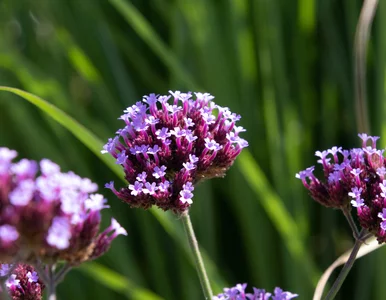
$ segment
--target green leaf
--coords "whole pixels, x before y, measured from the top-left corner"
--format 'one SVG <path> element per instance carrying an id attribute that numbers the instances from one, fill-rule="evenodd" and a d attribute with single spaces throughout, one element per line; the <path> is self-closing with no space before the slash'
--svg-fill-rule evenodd
<path id="1" fill-rule="evenodd" d="M 94 262 L 90 262 L 80 266 L 79 270 L 108 288 L 117 292 L 126 295 L 130 299 L 157 300 L 162 300 L 163 298 L 146 289 L 141 288 L 123 276 L 100 264 Z"/>
<path id="2" fill-rule="evenodd" d="M 316 283 L 319 276 L 317 269 L 304 246 L 302 238 L 299 234 L 299 230 L 296 224 L 283 205 L 280 199 L 277 195 L 271 188 L 267 179 L 262 171 L 257 164 L 248 150 L 244 150 L 238 158 L 238 164 L 244 177 L 258 196 L 262 205 L 287 245 L 288 249 L 296 260 L 298 261 L 299 266 L 302 266 L 310 277 L 312 281 Z"/>
<path id="3" fill-rule="evenodd" d="M 46 113 L 56 121 L 67 129 L 96 155 L 100 159 L 116 174 L 121 178 L 123 177 L 123 173 L 120 167 L 114 163 L 114 159 L 110 156 L 102 155 L 100 151 L 102 150 L 103 144 L 97 137 L 86 128 L 64 112 L 48 102 L 34 95 L 19 89 L 8 87 L 0 86 L 0 91 L 5 91 L 10 92 L 19 96 L 23 98 L 33 104 L 40 109 Z"/>
<path id="4" fill-rule="evenodd" d="M 149 44 L 150 48 L 165 61 L 166 65 L 170 68 L 173 73 L 179 74 L 180 79 L 188 86 L 193 89 L 197 89 L 197 86 L 194 82 L 193 78 L 181 66 L 178 61 L 163 42 L 154 30 L 150 24 L 140 13 L 131 2 L 127 1 L 117 0 L 110 0 L 111 3 L 117 10 L 133 28 L 137 33 L 145 42 Z"/>

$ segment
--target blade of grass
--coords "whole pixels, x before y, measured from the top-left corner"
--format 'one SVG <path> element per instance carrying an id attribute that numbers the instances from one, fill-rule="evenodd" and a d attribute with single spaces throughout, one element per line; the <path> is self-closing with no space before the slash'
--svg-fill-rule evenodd
<path id="1" fill-rule="evenodd" d="M 114 161 L 112 157 L 102 155 L 100 152 L 103 146 L 103 144 L 96 136 L 75 120 L 71 117 L 55 106 L 44 100 L 36 96 L 26 92 L 19 89 L 8 87 L 0 86 L 0 91 L 5 91 L 10 92 L 19 96 L 33 104 L 40 109 L 46 113 L 56 121 L 62 125 L 66 128 L 72 133 L 83 143 L 102 161 L 119 177 L 122 178 L 123 177 L 123 173 L 120 167 L 114 163 Z"/>
<path id="2" fill-rule="evenodd" d="M 101 284 L 104 285 L 110 289 L 122 294 L 126 295 L 128 299 L 158 300 L 164 299 L 149 290 L 138 287 L 135 283 L 134 283 L 123 276 L 111 270 L 100 264 L 94 262 L 90 262 L 80 266 L 78 270 L 85 274 Z"/>
<path id="3" fill-rule="evenodd" d="M 238 159 L 238 164 L 245 178 L 255 192 L 261 200 L 261 203 L 285 242 L 289 250 L 298 264 L 298 265 L 303 267 L 312 283 L 316 284 L 319 276 L 319 273 L 309 254 L 303 245 L 302 239 L 299 235 L 299 231 L 296 224 L 282 204 L 279 197 L 271 189 L 265 176 L 253 159 L 251 155 L 248 151 L 244 150 Z"/>
<path id="4" fill-rule="evenodd" d="M 150 24 L 135 7 L 132 3 L 128 1 L 116 0 L 108 0 L 133 28 L 137 33 L 154 51 L 158 55 L 159 55 L 166 64 L 171 70 L 172 72 L 180 75 L 180 79 L 189 87 L 197 91 L 197 86 L 195 85 L 192 77 L 183 69 L 164 43 L 158 36 Z"/>

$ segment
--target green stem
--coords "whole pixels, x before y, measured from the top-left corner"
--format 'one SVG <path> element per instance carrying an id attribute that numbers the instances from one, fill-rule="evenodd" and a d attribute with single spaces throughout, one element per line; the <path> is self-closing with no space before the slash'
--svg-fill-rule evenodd
<path id="1" fill-rule="evenodd" d="M 356 116 L 358 132 L 365 132 L 370 133 L 367 108 L 366 85 L 366 68 L 367 48 L 370 35 L 370 31 L 379 0 L 364 0 L 356 30 L 354 50 L 355 50 L 354 76 L 355 78 L 355 94 Z"/>
<path id="2" fill-rule="evenodd" d="M 47 285 L 48 293 L 48 300 L 56 300 L 56 291 L 55 272 L 55 267 L 54 265 L 52 266 L 48 266 L 48 277 L 49 281 Z"/>
<path id="3" fill-rule="evenodd" d="M 47 265 L 45 268 L 41 263 L 37 261 L 34 265 L 34 267 L 38 273 L 40 278 L 44 283 L 47 289 L 47 300 L 56 300 L 56 286 L 57 286 L 55 270 L 56 267 L 54 263 L 54 265 Z"/>
<path id="4" fill-rule="evenodd" d="M 209 300 L 213 298 L 213 295 L 208 277 L 206 271 L 202 258 L 199 248 L 198 244 L 193 228 L 188 211 L 186 211 L 180 215 L 189 241 L 189 244 L 192 250 L 194 256 L 196 267 L 201 284 L 205 298 L 205 299 Z"/>
<path id="5" fill-rule="evenodd" d="M 7 288 L 5 283 L 5 279 L 3 280 L 2 278 L 1 283 L 1 287 L 2 291 L 0 293 L 0 299 L 9 300 L 11 300 L 11 298 L 7 291 Z"/>
<path id="6" fill-rule="evenodd" d="M 353 232 L 353 235 L 356 241 L 359 237 L 359 232 L 357 227 L 352 217 L 351 212 L 349 209 L 345 208 L 341 210 L 342 211 L 348 222 Z"/>
<path id="7" fill-rule="evenodd" d="M 55 275 L 55 280 L 54 278 L 55 284 L 56 285 L 58 285 L 64 278 L 67 273 L 71 270 L 72 266 L 68 264 L 67 264 L 63 266 L 62 267 Z"/>
<path id="8" fill-rule="evenodd" d="M 343 283 L 352 267 L 354 263 L 359 250 L 363 243 L 362 239 L 366 232 L 363 229 L 355 243 L 352 251 L 347 261 L 341 271 L 338 277 L 329 291 L 325 299 L 323 300 L 333 300 L 340 289 Z"/>

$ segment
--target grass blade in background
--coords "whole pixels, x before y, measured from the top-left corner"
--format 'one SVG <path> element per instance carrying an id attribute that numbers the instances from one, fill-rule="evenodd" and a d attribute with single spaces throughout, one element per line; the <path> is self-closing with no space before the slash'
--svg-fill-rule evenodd
<path id="1" fill-rule="evenodd" d="M 122 178 L 123 173 L 119 166 L 115 164 L 113 159 L 110 157 L 102 155 L 100 151 L 102 150 L 103 144 L 97 137 L 84 127 L 72 118 L 62 111 L 53 105 L 46 101 L 36 96 L 24 91 L 15 88 L 0 86 L 0 91 L 5 91 L 10 92 L 19 96 L 33 104 L 46 113 L 56 121 L 65 127 L 79 139 L 83 143 L 102 161 L 109 166 L 109 167 L 118 177 Z"/>
<path id="2" fill-rule="evenodd" d="M 89 262 L 89 263 L 82 265 L 79 270 L 89 276 L 102 285 L 106 286 L 110 289 L 115 291 L 119 293 L 127 295 L 128 299 L 158 300 L 164 299 L 150 291 L 141 288 L 137 286 L 132 282 L 128 279 L 117 273 L 97 263 L 93 262 Z"/>
<path id="3" fill-rule="evenodd" d="M 195 90 L 197 88 L 193 83 L 193 79 L 180 67 L 179 63 L 174 56 L 169 53 L 167 47 L 157 35 L 156 33 L 149 23 L 147 22 L 130 1 L 118 0 L 109 0 L 112 5 L 118 10 L 118 12 L 124 16 L 125 20 L 131 24 L 139 36 L 144 39 L 155 52 L 161 56 L 167 63 L 173 73 L 177 73 L 180 77 L 183 82 L 188 85 L 191 89 Z"/>
<path id="4" fill-rule="evenodd" d="M 240 155 L 238 163 L 246 179 L 249 183 L 257 195 L 258 193 L 262 205 L 280 233 L 294 258 L 298 264 L 302 264 L 310 280 L 315 284 L 319 276 L 319 272 L 315 266 L 310 256 L 308 251 L 304 248 L 302 239 L 299 235 L 299 230 L 295 222 L 291 218 L 280 202 L 280 198 L 272 191 L 264 175 L 252 159 L 251 155 L 247 150 Z"/>

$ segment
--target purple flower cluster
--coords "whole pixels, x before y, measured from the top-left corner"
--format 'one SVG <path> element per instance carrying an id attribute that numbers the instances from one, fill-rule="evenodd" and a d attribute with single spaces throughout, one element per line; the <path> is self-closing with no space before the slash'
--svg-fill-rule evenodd
<path id="1" fill-rule="evenodd" d="M 37 273 L 31 266 L 23 264 L 19 264 L 14 268 L 8 264 L 0 264 L 0 281 L 5 279 L 4 284 L 11 299 L 14 300 L 42 300 L 43 291 L 45 287 L 43 283 L 40 279 Z"/>
<path id="2" fill-rule="evenodd" d="M 111 154 L 115 159 L 117 164 L 122 165 L 129 185 L 117 191 L 114 187 L 113 182 L 106 184 L 118 197 L 132 206 L 146 209 L 155 205 L 166 211 L 171 210 L 177 213 L 185 211 L 192 203 L 194 185 L 201 180 L 224 176 L 226 171 L 232 164 L 243 148 L 248 146 L 247 141 L 239 137 L 239 133 L 245 131 L 244 127 L 239 127 L 235 124 L 241 117 L 228 109 L 215 104 L 212 100 L 214 97 L 207 93 L 195 93 L 195 100 L 192 93 L 170 92 L 171 96 L 161 96 L 153 94 L 144 97 L 142 102 L 138 102 L 134 105 L 126 109 L 120 118 L 125 122 L 125 127 L 117 131 L 117 135 L 109 140 L 101 152 Z"/>
<path id="3" fill-rule="evenodd" d="M 275 287 L 274 294 L 267 292 L 263 289 L 258 289 L 254 287 L 253 288 L 254 293 L 246 293 L 245 290 L 248 284 L 244 283 L 245 284 L 238 284 L 234 287 L 230 288 L 224 288 L 224 291 L 225 292 L 213 297 L 213 300 L 242 300 L 246 299 L 251 300 L 266 300 L 270 299 L 275 300 L 289 300 L 297 297 L 298 295 L 290 292 L 284 291 L 278 287 Z"/>
<path id="4" fill-rule="evenodd" d="M 383 155 L 385 151 L 376 149 L 376 141 L 380 138 L 369 136 L 366 134 L 358 134 L 362 141 L 362 148 L 356 148 L 348 150 L 344 150 L 340 147 L 334 147 L 325 151 L 316 151 L 315 155 L 321 158 L 317 161 L 323 166 L 324 180 L 320 180 L 313 174 L 314 168 L 313 166 L 296 174 L 297 178 L 301 179 L 304 185 L 309 191 L 312 198 L 326 206 L 346 210 L 350 210 L 350 205 L 356 209 L 359 221 L 362 227 L 375 235 L 380 243 L 386 242 L 386 159 Z M 372 145 L 367 145 L 370 140 Z"/>
<path id="5" fill-rule="evenodd" d="M 113 218 L 111 226 L 98 235 L 101 218 L 100 210 L 107 207 L 105 198 L 99 194 L 89 194 L 97 190 L 96 184 L 71 172 L 61 173 L 58 165 L 45 158 L 39 164 L 34 161 L 23 159 L 15 163 L 11 162 L 17 155 L 16 151 L 5 148 L 0 148 L 0 261 L 12 263 L 16 261 L 34 264 L 36 260 L 54 262 L 58 260 L 63 260 L 73 265 L 99 257 L 106 251 L 114 238 L 120 234 L 126 234 L 126 232 Z"/>

